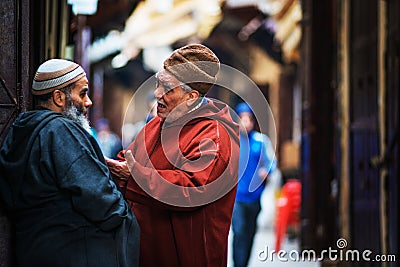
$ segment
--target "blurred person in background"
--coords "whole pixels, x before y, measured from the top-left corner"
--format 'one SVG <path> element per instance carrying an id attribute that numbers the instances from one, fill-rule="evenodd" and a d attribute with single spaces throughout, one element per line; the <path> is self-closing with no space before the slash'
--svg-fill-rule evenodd
<path id="1" fill-rule="evenodd" d="M 101 151 L 96 141 L 91 135 L 87 115 L 92 103 L 88 95 L 89 85 L 83 68 L 74 62 L 61 59 L 51 59 L 40 65 L 33 80 L 32 92 L 36 105 L 35 110 L 20 113 L 12 125 L 0 149 L 0 197 L 14 226 L 16 264 L 20 267 L 85 267 L 89 266 L 106 267 L 131 267 L 138 265 L 139 237 L 139 226 L 133 213 L 112 179 Z"/>
<path id="2" fill-rule="evenodd" d="M 123 138 L 122 142 L 123 148 L 125 148 L 130 144 L 133 142 L 137 135 L 148 122 L 153 118 L 157 116 L 157 100 L 154 96 L 154 92 L 152 91 L 150 92 L 149 92 L 146 98 L 146 103 L 147 109 L 145 113 L 145 118 L 142 118 L 144 119 L 133 124 L 131 123 L 124 124 L 122 128 L 123 134 Z"/>
<path id="3" fill-rule="evenodd" d="M 122 150 L 122 145 L 121 140 L 118 135 L 113 132 L 110 129 L 109 122 L 106 118 L 101 118 L 96 122 L 96 126 L 97 134 L 96 138 L 104 155 L 105 156 L 109 158 L 117 158 L 117 156 L 118 152 Z"/>
<path id="4" fill-rule="evenodd" d="M 257 228 L 257 217 L 261 210 L 261 205 L 260 201 L 262 193 L 266 185 L 267 178 L 276 168 L 276 162 L 274 150 L 270 139 L 265 135 L 255 130 L 255 120 L 253 112 L 250 106 L 246 103 L 239 103 L 236 108 L 236 112 L 240 119 L 240 149 L 239 172 L 239 178 L 235 204 L 232 217 L 233 245 L 233 259 L 235 267 L 246 267 L 249 260 L 254 238 Z"/>

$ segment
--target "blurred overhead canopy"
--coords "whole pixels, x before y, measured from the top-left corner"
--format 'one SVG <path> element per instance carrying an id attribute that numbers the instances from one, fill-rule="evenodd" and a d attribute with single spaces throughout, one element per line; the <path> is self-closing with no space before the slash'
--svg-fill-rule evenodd
<path id="1" fill-rule="evenodd" d="M 285 63 L 286 62 L 298 62 L 299 58 L 299 50 L 298 50 L 301 39 L 301 27 L 300 22 L 302 19 L 302 9 L 300 0 L 226 0 L 226 7 L 231 8 L 238 8 L 251 5 L 256 6 L 261 12 L 265 14 L 267 18 L 263 21 L 261 21 L 255 26 L 256 21 L 250 21 L 249 24 L 244 27 L 244 33 L 249 27 L 254 29 L 247 34 L 250 35 L 255 32 L 257 28 L 265 28 L 273 33 L 275 42 L 281 47 Z"/>
<path id="2" fill-rule="evenodd" d="M 192 37 L 198 38 L 201 40 L 207 37 L 216 24 L 220 21 L 221 17 L 220 0 L 165 0 L 161 1 L 155 0 L 147 0 L 139 3 L 138 5 L 126 22 L 124 31 L 118 33 L 112 32 L 113 40 L 119 39 L 112 46 L 114 50 L 121 50 L 121 54 L 116 58 L 123 62 L 136 57 L 142 49 L 157 47 L 161 47 L 172 44 L 179 40 Z M 94 44 L 90 52 L 89 50 L 91 61 L 95 61 L 99 59 L 96 48 L 101 49 Z"/>
<path id="3" fill-rule="evenodd" d="M 232 9 L 248 6 L 254 6 L 265 14 L 266 19 L 260 22 L 258 27 L 263 26 L 274 34 L 274 42 L 279 43 L 283 53 L 284 62 L 297 62 L 299 58 L 298 48 L 301 37 L 301 28 L 299 24 L 302 16 L 300 1 L 296 0 L 173 0 L 146 0 L 138 3 L 136 7 L 125 23 L 125 27 L 122 31 L 112 30 L 105 38 L 95 41 L 89 48 L 89 57 L 92 63 L 120 51 L 121 53 L 114 58 L 113 65 L 119 68 L 138 55 L 142 51 L 148 50 L 155 54 L 158 48 L 163 53 L 169 53 L 167 47 L 181 40 L 188 40 L 193 39 L 199 42 L 207 38 L 216 25 L 221 21 L 222 17 L 221 7 Z M 156 68 L 158 64 L 151 63 L 152 68 Z M 249 35 L 255 32 L 254 29 Z"/>
<path id="4" fill-rule="evenodd" d="M 108 34 L 109 31 L 116 30 L 121 31 L 124 29 L 126 21 L 141 0 L 99 0 L 97 6 L 97 10 L 95 14 L 88 16 L 86 21 L 87 25 L 91 28 L 93 39 L 103 37 Z M 75 0 L 68 0 L 71 1 L 77 1 Z"/>

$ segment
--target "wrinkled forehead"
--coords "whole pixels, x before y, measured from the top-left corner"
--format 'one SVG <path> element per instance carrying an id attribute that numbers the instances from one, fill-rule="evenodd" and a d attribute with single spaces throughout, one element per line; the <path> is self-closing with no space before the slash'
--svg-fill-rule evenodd
<path id="1" fill-rule="evenodd" d="M 77 81 L 76 81 L 74 89 L 88 88 L 87 87 L 89 86 L 89 82 L 86 76 L 84 76 L 81 78 Z"/>
<path id="2" fill-rule="evenodd" d="M 165 82 L 179 82 L 177 78 L 169 72 L 166 70 L 164 69 L 157 72 L 155 76 L 158 81 Z"/>

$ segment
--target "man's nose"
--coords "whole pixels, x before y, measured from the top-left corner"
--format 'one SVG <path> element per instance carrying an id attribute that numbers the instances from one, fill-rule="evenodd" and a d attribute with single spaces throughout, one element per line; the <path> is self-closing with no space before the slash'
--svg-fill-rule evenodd
<path id="1" fill-rule="evenodd" d="M 90 98 L 88 96 L 84 103 L 85 107 L 87 108 L 91 107 L 93 103 L 92 102 Z"/>
<path id="2" fill-rule="evenodd" d="M 158 99 L 162 97 L 163 95 L 163 88 L 160 86 L 159 86 L 155 89 L 154 93 L 154 97 Z"/>

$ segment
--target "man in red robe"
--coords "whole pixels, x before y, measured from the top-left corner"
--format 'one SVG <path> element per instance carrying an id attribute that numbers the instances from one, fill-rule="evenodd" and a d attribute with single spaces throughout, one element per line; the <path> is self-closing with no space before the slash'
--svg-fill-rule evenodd
<path id="1" fill-rule="evenodd" d="M 221 64 L 215 54 L 208 48 L 199 44 L 193 44 L 176 49 L 164 63 L 164 69 L 156 74 L 157 83 L 154 95 L 157 99 L 157 116 L 144 127 L 135 140 L 121 155 L 121 161 L 107 159 L 110 170 L 119 180 L 120 186 L 137 217 L 140 227 L 140 266 L 162 266 L 167 267 L 192 266 L 227 266 L 227 241 L 236 191 L 238 172 L 239 142 L 239 129 L 237 124 L 233 122 L 226 104 L 204 97 L 215 82 Z"/>

